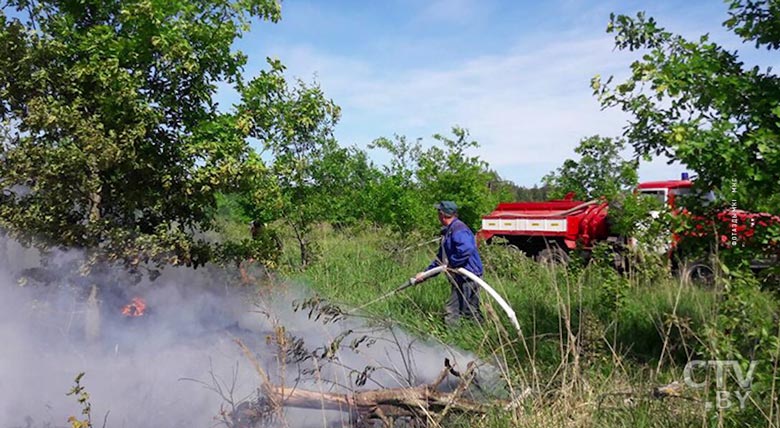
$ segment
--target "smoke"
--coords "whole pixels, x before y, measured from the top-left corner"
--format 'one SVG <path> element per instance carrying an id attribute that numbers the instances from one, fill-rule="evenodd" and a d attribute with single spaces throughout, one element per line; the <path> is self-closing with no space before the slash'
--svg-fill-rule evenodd
<path id="1" fill-rule="evenodd" d="M 45 258 L 10 241 L 2 241 L 0 255 L 0 427 L 65 427 L 69 416 L 83 417 L 75 396 L 66 396 L 79 372 L 86 373 L 80 383 L 89 392 L 94 426 L 121 427 L 210 427 L 220 424 L 220 412 L 255 396 L 260 380 L 234 340 L 244 342 L 275 383 L 331 392 L 415 385 L 430 382 L 441 369 L 445 357 L 463 367 L 475 357 L 440 345 L 418 341 L 394 327 L 373 326 L 361 319 L 340 317 L 339 312 L 300 286 L 269 282 L 258 288 L 237 287 L 237 272 L 211 267 L 198 269 L 166 268 L 157 280 L 137 279 L 121 268 L 95 268 L 88 276 L 76 274 L 84 256 L 76 251 L 54 252 Z M 290 426 L 318 426 L 347 423 L 348 415 L 289 409 L 285 415 Z M 134 297 L 143 297 L 148 307 L 140 317 L 122 316 L 122 308 Z"/>

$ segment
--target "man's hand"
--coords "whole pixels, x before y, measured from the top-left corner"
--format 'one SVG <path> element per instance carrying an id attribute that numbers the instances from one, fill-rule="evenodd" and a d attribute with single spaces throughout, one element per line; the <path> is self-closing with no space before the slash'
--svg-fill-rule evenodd
<path id="1" fill-rule="evenodd" d="M 415 283 L 418 283 L 422 281 L 423 280 L 424 272 L 419 272 L 421 273 L 417 273 L 414 278 Z"/>

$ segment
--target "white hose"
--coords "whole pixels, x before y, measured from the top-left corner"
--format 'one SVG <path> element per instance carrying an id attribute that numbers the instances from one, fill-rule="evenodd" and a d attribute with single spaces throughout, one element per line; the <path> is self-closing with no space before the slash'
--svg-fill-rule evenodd
<path id="1" fill-rule="evenodd" d="M 436 275 L 447 269 L 447 266 L 440 265 L 422 273 L 419 279 L 415 278 L 411 278 L 399 287 L 389 292 L 346 313 L 347 315 L 351 315 L 371 305 L 394 295 L 410 287 L 414 286 L 423 282 L 431 277 Z"/>
<path id="2" fill-rule="evenodd" d="M 420 278 L 410 278 L 410 284 L 420 283 L 446 270 L 447 266 L 443 265 L 439 265 L 427 271 L 423 272 Z"/>
<path id="3" fill-rule="evenodd" d="M 510 319 L 520 335 L 522 336 L 522 332 L 514 311 L 504 299 L 491 287 L 482 279 L 464 268 L 458 268 L 454 270 L 480 285 L 502 308 Z M 433 270 L 426 272 L 426 274 L 430 272 Z"/>

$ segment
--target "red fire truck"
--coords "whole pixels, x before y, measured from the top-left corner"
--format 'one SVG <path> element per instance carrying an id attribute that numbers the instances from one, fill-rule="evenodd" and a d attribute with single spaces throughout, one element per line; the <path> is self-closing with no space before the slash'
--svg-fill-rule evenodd
<path id="1" fill-rule="evenodd" d="M 627 238 L 611 233 L 609 225 L 609 203 L 605 200 L 582 201 L 574 200 L 572 193 L 564 199 L 541 202 L 515 202 L 499 204 L 494 211 L 482 218 L 482 229 L 478 233 L 478 239 L 489 241 L 497 237 L 503 238 L 508 244 L 530 256 L 544 262 L 566 262 L 571 251 L 578 250 L 588 253 L 597 242 L 628 243 Z M 644 182 L 638 186 L 637 192 L 657 199 L 675 213 L 687 212 L 679 205 L 679 199 L 693 193 L 693 183 L 684 173 L 680 180 Z M 751 236 L 756 221 L 780 223 L 780 217 L 762 213 L 758 214 L 732 209 L 718 213 L 716 221 L 734 224 L 733 229 L 742 238 Z M 664 250 L 672 257 L 681 236 L 670 236 Z M 697 196 L 706 200 L 714 200 L 714 193 Z M 705 227 L 706 221 L 700 218 L 701 223 L 698 227 Z M 651 215 L 658 216 L 657 211 Z"/>

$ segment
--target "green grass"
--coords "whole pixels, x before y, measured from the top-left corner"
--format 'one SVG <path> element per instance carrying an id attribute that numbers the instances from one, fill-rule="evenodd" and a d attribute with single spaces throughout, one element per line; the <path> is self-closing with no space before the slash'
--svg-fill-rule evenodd
<path id="1" fill-rule="evenodd" d="M 510 368 L 509 381 L 519 387 L 532 386 L 535 395 L 515 412 L 500 412 L 473 420 L 451 420 L 447 426 L 608 426 L 653 427 L 708 425 L 712 420 L 703 412 L 703 404 L 681 399 L 654 400 L 649 397 L 652 387 L 681 379 L 682 366 L 704 348 L 703 327 L 714 322 L 720 299 L 718 292 L 685 284 L 661 269 L 654 274 L 628 278 L 610 270 L 595 266 L 550 269 L 504 247 L 488 247 L 481 250 L 486 270 L 485 278 L 514 308 L 523 331 L 520 337 L 501 310 L 483 293 L 483 306 L 490 318 L 483 327 L 467 321 L 454 329 L 443 324 L 443 305 L 449 294 L 449 285 L 445 278 L 436 278 L 372 304 L 361 311 L 370 319 L 391 320 L 415 335 L 457 346 L 494 361 L 498 359 Z M 400 250 L 410 245 L 380 230 L 370 229 L 338 231 L 323 226 L 316 231 L 321 258 L 304 270 L 287 268 L 286 277 L 309 285 L 318 293 L 347 310 L 361 306 L 394 289 L 428 265 L 435 251 L 435 245 Z M 756 305 L 770 317 L 777 313 L 777 303 L 759 292 Z M 285 256 L 289 267 L 296 260 L 293 247 Z"/>
<path id="2" fill-rule="evenodd" d="M 678 317 L 700 325 L 712 311 L 713 299 L 709 291 L 681 285 L 671 277 L 657 284 L 625 284 L 625 294 L 619 308 L 614 311 L 605 311 L 602 307 L 605 298 L 599 276 L 552 271 L 520 255 L 497 248 L 485 251 L 486 281 L 505 297 L 515 310 L 523 331 L 528 337 L 536 337 L 537 344 L 548 341 L 558 344 L 561 310 L 568 310 L 575 326 L 583 313 L 596 318 L 601 327 L 614 333 L 618 346 L 640 361 L 649 361 L 660 352 L 664 340 L 659 332 L 674 311 Z M 319 293 L 338 303 L 351 307 L 361 306 L 392 290 L 426 267 L 432 258 L 435 246 L 404 252 L 393 252 L 393 240 L 381 233 L 363 232 L 352 234 L 336 234 L 325 230 L 320 238 L 321 260 L 301 272 L 294 272 L 290 276 L 311 286 Z M 474 333 L 482 331 L 474 324 L 465 321 L 460 330 L 446 329 L 442 321 L 444 303 L 449 294 L 449 283 L 441 276 L 365 307 L 364 312 L 371 315 L 390 318 L 415 331 L 427 332 L 442 340 L 468 349 L 475 344 Z M 495 265 L 511 263 L 511 272 L 499 272 Z M 513 330 L 503 313 L 499 313 L 505 329 Z M 483 301 L 490 305 L 489 297 L 483 293 Z M 504 257 L 494 264 L 494 258 Z"/>

